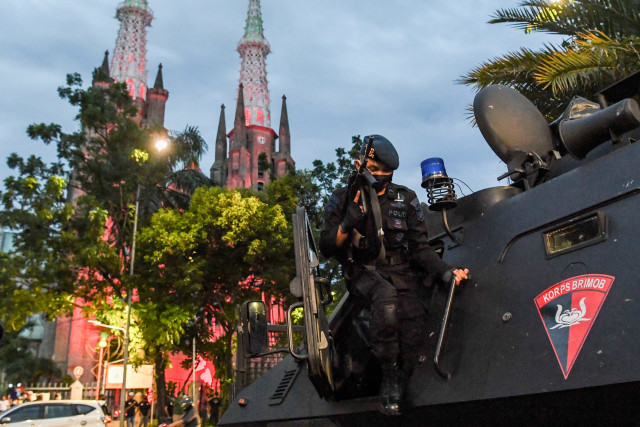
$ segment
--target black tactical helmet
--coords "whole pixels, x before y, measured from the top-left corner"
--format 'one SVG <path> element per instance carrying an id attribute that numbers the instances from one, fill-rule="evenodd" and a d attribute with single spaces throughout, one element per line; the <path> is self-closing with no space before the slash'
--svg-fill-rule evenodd
<path id="1" fill-rule="evenodd" d="M 180 404 L 181 408 L 185 411 L 190 410 L 193 405 L 193 403 L 192 399 L 188 397 L 184 397 L 181 401 Z"/>
<path id="2" fill-rule="evenodd" d="M 386 138 L 380 135 L 370 135 L 363 138 L 362 146 L 360 151 L 361 157 L 366 155 L 369 159 L 373 159 L 382 163 L 392 170 L 396 170 L 399 165 L 399 156 L 393 144 Z M 373 139 L 372 147 L 369 152 L 365 154 L 367 143 L 372 136 Z"/>

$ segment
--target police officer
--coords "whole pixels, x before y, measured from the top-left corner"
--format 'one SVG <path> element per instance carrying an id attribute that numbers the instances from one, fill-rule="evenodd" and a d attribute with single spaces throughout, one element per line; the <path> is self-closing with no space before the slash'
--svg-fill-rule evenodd
<path id="1" fill-rule="evenodd" d="M 427 230 L 421 206 L 415 193 L 406 187 L 392 183 L 393 171 L 399 167 L 399 157 L 392 143 L 383 136 L 373 135 L 364 139 L 359 159 L 355 161 L 355 168 L 363 172 L 350 188 L 340 188 L 334 191 L 325 209 L 324 224 L 321 232 L 320 249 L 324 257 L 334 257 L 340 262 L 349 292 L 369 307 L 371 312 L 370 333 L 374 353 L 382 368 L 382 380 L 380 394 L 382 413 L 398 416 L 405 384 L 412 374 L 424 337 L 426 311 L 418 295 L 418 288 L 434 277 L 447 282 L 454 278 L 457 285 L 468 277 L 469 269 L 453 268 L 445 263 L 428 244 Z M 366 161 L 366 170 L 362 168 Z"/>

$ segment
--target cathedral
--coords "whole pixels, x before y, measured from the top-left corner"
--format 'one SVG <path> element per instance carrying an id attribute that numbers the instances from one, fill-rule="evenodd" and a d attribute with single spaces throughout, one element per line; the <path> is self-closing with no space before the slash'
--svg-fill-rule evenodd
<path id="1" fill-rule="evenodd" d="M 271 49 L 263 34 L 262 18 L 259 0 L 250 0 L 244 34 L 237 47 L 241 60 L 241 68 L 233 129 L 226 130 L 225 107 L 221 107 L 215 146 L 215 162 L 211 168 L 211 178 L 214 184 L 232 189 L 246 187 L 260 192 L 269 181 L 282 176 L 295 164 L 290 153 L 290 137 L 286 101 L 283 95 L 279 129 L 277 133 L 271 128 L 270 99 L 266 74 L 266 57 Z M 162 65 L 159 65 L 153 87 L 149 88 L 147 82 L 146 55 L 146 32 L 154 17 L 147 0 L 123 0 L 118 7 L 116 15 L 120 25 L 111 61 L 107 51 L 101 66 L 104 76 L 109 76 L 108 81 L 94 80 L 93 85 L 104 85 L 113 82 L 125 83 L 130 95 L 139 109 L 138 122 L 143 126 L 160 129 L 164 131 L 165 108 L 169 95 L 163 84 Z M 40 338 L 41 345 L 37 352 L 40 357 L 53 353 L 53 359 L 65 373 L 70 373 L 78 366 L 85 368 L 79 381 L 86 382 L 95 381 L 96 349 L 101 329 L 88 322 L 78 307 L 70 317 L 60 317 L 54 322 L 43 325 L 45 339 Z M 181 383 L 190 377 L 182 369 L 178 360 L 173 363 L 174 368 L 166 370 L 166 380 Z M 207 383 L 212 380 L 212 364 L 203 360 L 200 381 Z"/>
<path id="2" fill-rule="evenodd" d="M 215 161 L 212 167 L 210 176 L 214 184 L 232 189 L 237 188 L 250 188 L 260 192 L 270 179 L 282 177 L 287 171 L 289 166 L 295 165 L 291 156 L 290 134 L 285 96 L 282 97 L 282 107 L 278 134 L 271 127 L 270 99 L 266 68 L 266 57 L 270 52 L 270 46 L 264 36 L 262 18 L 259 0 L 250 0 L 244 35 L 238 44 L 237 50 L 241 58 L 240 83 L 238 89 L 234 122 L 231 130 L 227 133 L 225 117 L 225 108 L 222 104 L 215 147 Z"/>
<path id="3" fill-rule="evenodd" d="M 249 188 L 260 192 L 271 179 L 282 177 L 295 163 L 291 156 L 290 130 L 285 96 L 282 97 L 282 105 L 278 133 L 271 128 L 270 96 L 266 68 L 266 58 L 270 51 L 270 46 L 264 35 L 260 0 L 249 0 L 249 7 L 243 36 L 236 47 L 241 59 L 240 74 L 233 128 L 227 131 L 224 104 L 221 108 L 215 145 L 215 161 L 210 170 L 210 178 L 214 184 L 232 189 L 239 188 Z M 116 15 L 121 23 L 112 60 L 109 66 L 107 52 L 102 66 L 114 81 L 125 83 L 130 94 L 139 109 L 139 120 L 142 125 L 152 127 L 164 127 L 165 107 L 169 93 L 163 86 L 162 65 L 159 66 L 154 85 L 150 90 L 147 86 L 146 53 L 146 29 L 151 23 L 153 15 L 146 0 L 126 0 L 119 7 Z"/>

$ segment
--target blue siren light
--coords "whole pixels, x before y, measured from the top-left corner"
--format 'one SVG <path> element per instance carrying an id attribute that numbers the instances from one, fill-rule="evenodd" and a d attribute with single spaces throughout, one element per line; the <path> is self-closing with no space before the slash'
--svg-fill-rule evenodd
<path id="1" fill-rule="evenodd" d="M 426 189 L 428 180 L 434 180 L 438 178 L 448 178 L 445 168 L 443 158 L 434 157 L 432 158 L 427 158 L 421 162 L 422 180 L 422 187 Z"/>
<path id="2" fill-rule="evenodd" d="M 433 211 L 443 211 L 457 207 L 456 196 L 452 179 L 448 177 L 442 158 L 435 157 L 428 158 L 421 162 L 422 180 L 421 186 L 426 189 L 428 198 L 429 209 Z"/>

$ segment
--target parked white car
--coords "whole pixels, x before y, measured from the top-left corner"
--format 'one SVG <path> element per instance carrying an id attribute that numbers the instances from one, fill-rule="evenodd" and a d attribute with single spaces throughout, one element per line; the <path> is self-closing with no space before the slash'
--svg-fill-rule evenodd
<path id="1" fill-rule="evenodd" d="M 21 427 L 103 427 L 106 425 L 105 419 L 105 415 L 102 409 L 103 401 L 86 401 L 56 400 L 54 401 L 40 401 L 28 403 L 13 407 L 6 411 L 0 414 L 0 426 Z"/>

